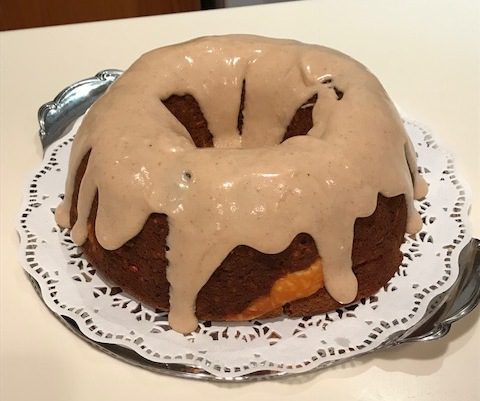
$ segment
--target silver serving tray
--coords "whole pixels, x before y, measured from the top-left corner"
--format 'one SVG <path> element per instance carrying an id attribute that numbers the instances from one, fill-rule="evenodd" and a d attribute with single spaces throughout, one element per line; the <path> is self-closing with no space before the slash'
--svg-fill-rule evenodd
<path id="1" fill-rule="evenodd" d="M 452 324 L 473 310 L 480 301 L 480 240 L 473 238 L 459 255 L 459 275 L 453 287 L 431 300 L 426 313 L 418 323 L 406 330 L 398 331 L 373 351 L 382 350 L 405 343 L 430 341 L 443 337 L 448 333 Z M 83 115 L 96 99 L 100 97 L 115 80 L 123 73 L 119 70 L 109 69 L 100 72 L 93 77 L 75 83 L 60 92 L 54 100 L 41 106 L 38 113 L 40 139 L 44 150 L 66 133 L 76 119 Z M 292 376 L 297 374 L 267 370 L 260 371 L 233 378 L 226 378 L 215 376 L 194 365 L 167 363 L 157 363 L 145 359 L 130 349 L 117 345 L 96 342 L 83 335 L 74 321 L 65 316 L 54 314 L 63 324 L 92 346 L 122 361 L 156 372 L 173 376 L 214 381 L 231 382 L 261 380 Z M 341 359 L 323 364 L 310 372 L 348 361 L 355 357 Z M 36 280 L 29 276 L 37 292 L 42 299 L 40 288 Z"/>

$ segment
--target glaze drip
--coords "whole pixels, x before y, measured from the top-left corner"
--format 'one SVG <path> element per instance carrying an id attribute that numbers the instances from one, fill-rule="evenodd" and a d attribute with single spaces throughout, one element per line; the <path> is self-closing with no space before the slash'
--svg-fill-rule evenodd
<path id="1" fill-rule="evenodd" d="M 98 207 L 95 230 L 99 243 L 106 249 L 116 249 L 139 233 L 150 213 L 165 213 L 169 220 L 167 277 L 170 284 L 170 324 L 174 330 L 186 333 L 196 329 L 195 302 L 198 292 L 232 249 L 241 243 L 265 253 L 277 253 L 286 248 L 297 234 L 305 232 L 313 237 L 322 259 L 325 287 L 333 298 L 342 303 L 350 303 L 357 294 L 357 281 L 350 267 L 355 218 L 368 216 L 375 211 L 378 192 L 388 197 L 404 194 L 408 209 L 408 232 L 415 233 L 422 223 L 412 201 L 425 195 L 427 186 L 417 172 L 415 154 L 397 112 L 377 79 L 363 66 L 349 57 L 328 48 L 291 41 L 239 35 L 221 37 L 209 37 L 155 50 L 144 55 L 128 69 L 92 107 L 85 117 L 73 144 L 64 200 L 56 210 L 58 225 L 68 228 L 75 174 L 84 155 L 90 151 L 88 165 L 80 187 L 77 220 L 72 230 L 72 237 L 79 246 L 86 240 L 88 217 L 93 199 L 98 191 Z M 211 132 L 214 148 L 198 148 L 185 128 L 159 99 L 188 95 L 196 99 Z M 281 140 L 297 108 L 315 96 L 312 114 L 313 126 L 307 134 Z"/>

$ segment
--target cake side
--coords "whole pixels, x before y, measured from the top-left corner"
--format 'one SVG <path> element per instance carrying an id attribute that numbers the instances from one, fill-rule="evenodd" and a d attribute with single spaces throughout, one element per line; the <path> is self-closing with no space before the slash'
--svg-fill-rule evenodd
<path id="1" fill-rule="evenodd" d="M 311 237 L 304 233 L 297 236 L 285 251 L 272 255 L 264 254 L 246 246 L 237 246 L 221 264 L 200 291 L 196 301 L 196 315 L 203 320 L 248 320 L 241 317 L 247 308 L 259 298 L 268 295 L 275 281 L 288 274 L 309 268 L 320 255 Z M 89 227 L 89 237 L 83 247 L 86 258 L 100 274 L 116 285 L 146 304 L 161 310 L 169 310 L 169 285 L 166 275 L 168 261 L 165 255 L 166 240 L 168 233 L 168 219 L 163 215 L 151 215 L 141 232 L 117 250 L 107 251 L 97 241 L 94 230 L 96 205 L 93 207 Z M 356 221 L 352 260 L 353 270 L 360 286 L 355 301 L 373 295 L 388 282 L 398 269 L 403 256 L 399 249 L 403 240 L 406 221 L 406 209 L 403 197 L 385 198 L 380 195 L 376 211 L 372 216 Z M 314 294 L 305 298 L 302 297 L 279 308 L 262 312 L 254 316 L 248 315 L 249 319 L 284 315 L 295 316 L 308 316 L 333 310 L 344 306 L 333 299 L 323 286 Z"/>

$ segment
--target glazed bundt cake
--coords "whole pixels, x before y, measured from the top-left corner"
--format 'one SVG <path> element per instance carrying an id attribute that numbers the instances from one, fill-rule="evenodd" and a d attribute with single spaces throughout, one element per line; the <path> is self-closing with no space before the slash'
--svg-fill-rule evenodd
<path id="1" fill-rule="evenodd" d="M 406 231 L 413 234 L 423 225 L 412 201 L 426 195 L 426 184 L 417 172 L 415 153 L 398 114 L 378 80 L 365 67 L 342 53 L 320 46 L 253 36 L 238 35 L 202 38 L 149 52 L 136 61 L 87 112 L 73 143 L 64 199 L 55 212 L 58 225 L 71 228 L 72 239 L 83 248 L 85 256 L 103 276 L 146 304 L 169 312 L 170 327 L 185 334 L 195 329 L 199 320 L 244 320 L 284 315 L 307 316 L 332 310 L 378 292 L 396 272 L 402 260 L 400 247 Z"/>

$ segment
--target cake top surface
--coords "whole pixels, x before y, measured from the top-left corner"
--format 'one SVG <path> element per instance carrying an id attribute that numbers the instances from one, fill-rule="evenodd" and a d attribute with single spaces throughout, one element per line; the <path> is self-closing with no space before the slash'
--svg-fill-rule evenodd
<path id="1" fill-rule="evenodd" d="M 350 266 L 355 218 L 369 216 L 375 210 L 378 193 L 388 197 L 404 194 L 408 209 L 407 232 L 417 232 L 422 223 L 412 201 L 425 195 L 427 186 L 417 172 L 415 154 L 398 114 L 378 80 L 360 63 L 332 49 L 293 41 L 242 35 L 203 38 L 151 51 L 134 63 L 89 110 L 74 141 L 64 199 L 56 212 L 57 223 L 70 227 L 69 214 L 76 171 L 83 157 L 90 151 L 88 165 L 79 191 L 78 218 L 72 230 L 72 238 L 81 245 L 87 237 L 87 222 L 92 202 L 98 191 L 96 237 L 105 249 L 116 249 L 138 233 L 151 213 L 166 213 L 169 223 L 167 277 L 170 283 L 170 324 L 176 330 L 187 332 L 194 330 L 197 323 L 194 310 L 197 293 L 231 250 L 242 243 L 265 253 L 277 253 L 286 248 L 297 233 L 305 232 L 313 237 L 322 259 L 326 289 L 338 302 L 347 303 L 355 298 L 358 284 Z M 187 130 L 161 102 L 172 94 L 193 96 L 199 104 L 213 136 L 214 148 L 196 148 Z M 288 124 L 298 108 L 315 94 L 318 98 L 312 112 L 313 126 L 307 135 L 282 140 Z M 238 130 L 238 117 L 243 86 L 245 90 L 242 130 Z"/>

